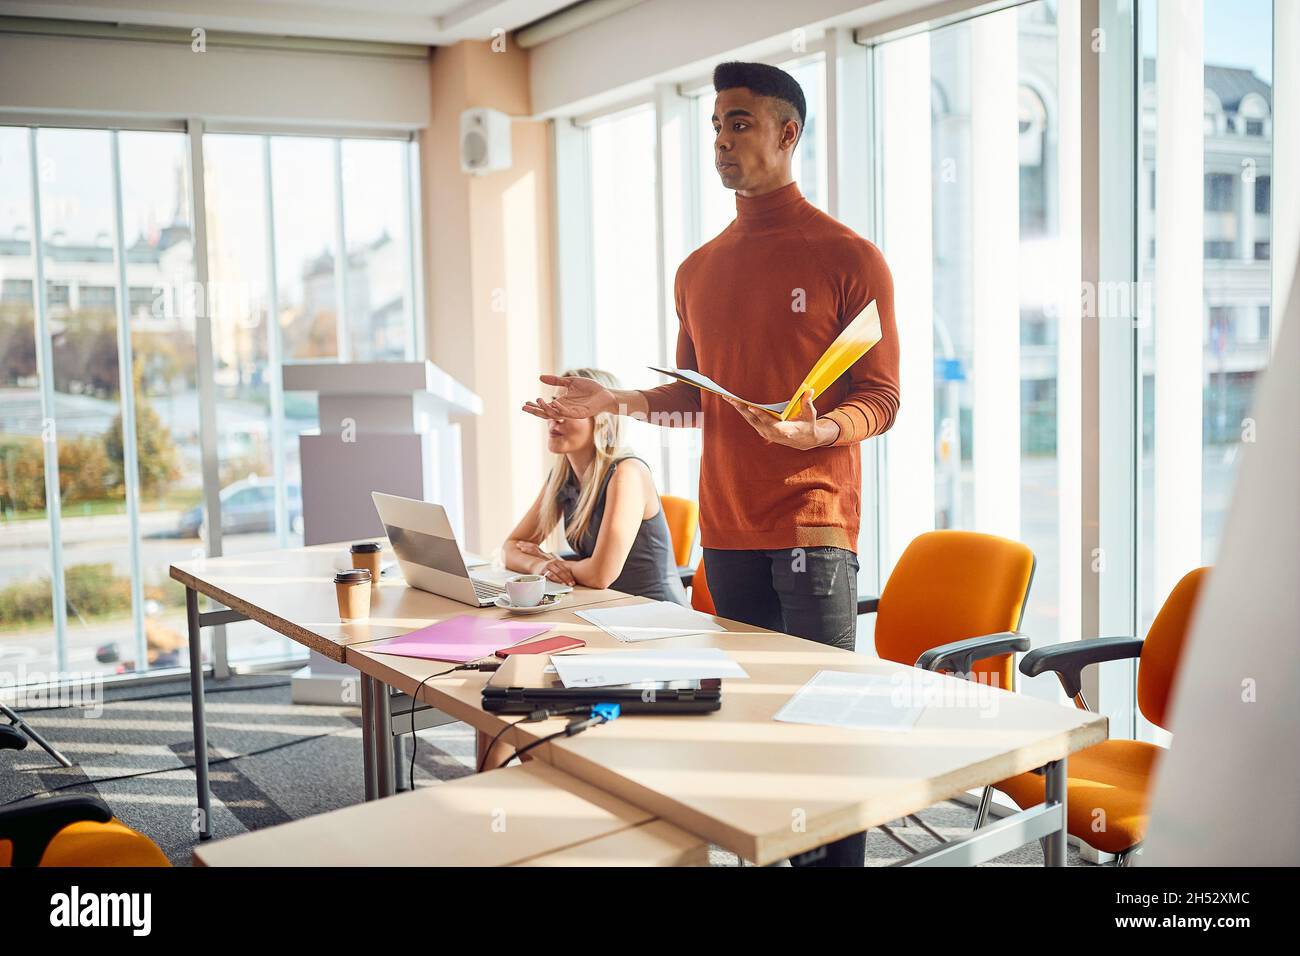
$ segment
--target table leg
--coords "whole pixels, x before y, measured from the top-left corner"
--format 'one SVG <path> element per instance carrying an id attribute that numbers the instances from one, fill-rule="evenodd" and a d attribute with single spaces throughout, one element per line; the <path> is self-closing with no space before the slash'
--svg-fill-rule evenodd
<path id="1" fill-rule="evenodd" d="M 395 792 L 400 792 L 407 789 L 414 789 L 408 785 L 406 778 L 409 759 L 406 751 L 404 735 L 392 735 L 392 743 L 394 766 Z"/>
<path id="2" fill-rule="evenodd" d="M 370 801 L 377 799 L 378 793 L 376 770 L 376 745 L 374 725 L 374 714 L 375 700 L 374 688 L 378 681 L 362 672 L 360 679 L 360 692 L 362 711 L 363 753 L 363 765 L 365 800 Z"/>
<path id="3" fill-rule="evenodd" d="M 373 743 L 375 758 L 375 774 L 377 786 L 377 796 L 381 798 L 392 796 L 395 792 L 394 754 L 392 728 L 391 693 L 389 686 L 380 680 L 373 681 L 374 701 L 372 712 L 373 718 Z"/>
<path id="4" fill-rule="evenodd" d="M 1047 764 L 1045 772 L 1045 804 L 1060 804 L 1061 827 L 1043 838 L 1045 866 L 1054 867 L 1063 867 L 1067 865 L 1067 838 L 1068 834 L 1067 797 L 1067 759 L 1065 757 Z"/>
<path id="5" fill-rule="evenodd" d="M 210 797 L 208 755 L 205 712 L 201 634 L 197 591 L 192 588 L 186 588 L 186 601 L 195 763 L 199 817 L 199 840 L 210 840 L 211 801 Z"/>

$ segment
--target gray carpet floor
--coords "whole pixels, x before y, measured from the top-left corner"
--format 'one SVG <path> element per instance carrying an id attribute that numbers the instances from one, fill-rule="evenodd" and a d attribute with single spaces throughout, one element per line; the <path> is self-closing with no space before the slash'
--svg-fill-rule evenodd
<path id="1" fill-rule="evenodd" d="M 61 768 L 33 743 L 24 751 L 0 751 L 0 806 L 43 792 L 90 793 L 100 796 L 120 820 L 153 838 L 175 865 L 190 865 L 196 834 L 190 698 L 187 679 L 169 683 L 106 689 L 100 715 L 92 718 L 78 708 L 19 709 L 27 721 L 75 762 L 72 768 Z M 213 800 L 212 834 L 218 839 L 355 804 L 363 800 L 360 708 L 292 704 L 287 674 L 260 674 L 208 682 L 206 691 Z M 474 772 L 474 734 L 466 724 L 454 723 L 420 732 L 416 761 L 416 786 L 430 786 Z M 947 801 L 919 814 L 937 832 L 952 837 L 967 833 L 975 815 L 971 808 Z M 887 865 L 908 854 L 880 830 L 868 834 L 867 866 Z M 1008 854 L 986 865 L 1039 866 L 1043 859 L 1036 843 Z M 914 823 L 895 831 L 921 851 L 934 845 L 934 840 Z M 709 856 L 714 866 L 737 866 L 736 855 L 714 847 Z M 1076 849 L 1070 848 L 1070 865 L 1081 864 Z"/>

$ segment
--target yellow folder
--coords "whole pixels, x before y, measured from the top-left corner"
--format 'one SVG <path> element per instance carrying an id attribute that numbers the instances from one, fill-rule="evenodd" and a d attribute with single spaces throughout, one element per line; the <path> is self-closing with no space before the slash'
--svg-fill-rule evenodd
<path id="1" fill-rule="evenodd" d="M 697 387 L 765 411 L 782 421 L 788 420 L 798 414 L 803 392 L 811 386 L 814 391 L 814 400 L 881 339 L 880 320 L 875 300 L 872 300 L 853 321 L 848 324 L 826 350 L 796 389 L 790 400 L 782 403 L 762 404 L 740 398 L 698 371 L 687 369 L 648 367 L 653 370 Z"/>

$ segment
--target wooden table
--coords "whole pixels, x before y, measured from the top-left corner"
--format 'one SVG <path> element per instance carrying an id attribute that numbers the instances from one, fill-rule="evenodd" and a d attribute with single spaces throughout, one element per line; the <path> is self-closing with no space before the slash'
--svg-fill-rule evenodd
<path id="1" fill-rule="evenodd" d="M 647 812 L 536 760 L 525 765 L 474 775 L 379 801 L 364 803 L 202 845 L 193 850 L 195 864 L 209 866 L 533 866 L 632 865 L 651 866 L 707 865 L 707 844 Z"/>
<path id="2" fill-rule="evenodd" d="M 407 586 L 399 576 L 383 579 L 372 595 L 371 615 L 367 621 L 343 623 L 339 618 L 333 576 L 337 567 L 349 565 L 348 542 L 338 543 L 179 562 L 170 566 L 170 576 L 186 587 L 190 669 L 201 840 L 210 838 L 210 807 L 201 643 L 201 629 L 246 620 L 255 621 L 334 661 L 344 662 L 346 646 L 397 636 L 460 613 L 498 619 L 511 615 L 495 607 L 481 609 Z M 360 692 L 363 715 L 363 742 L 367 798 L 390 795 L 394 768 L 391 748 L 385 745 L 389 737 L 377 738 L 375 728 L 392 733 L 387 690 L 363 673 Z M 625 598 L 621 592 L 580 587 L 563 596 L 568 608 Z M 217 610 L 199 611 L 200 593 L 223 606 Z"/>
<path id="3" fill-rule="evenodd" d="M 534 756 L 753 862 L 767 864 L 910 814 L 961 793 L 1024 772 L 1047 767 L 1049 802 L 985 827 L 974 844 L 950 844 L 906 863 L 976 862 L 991 858 L 1033 839 L 1049 836 L 1049 862 L 1064 864 L 1064 779 L 1067 754 L 1107 739 L 1106 717 L 942 675 L 926 675 L 941 691 L 910 732 L 862 731 L 773 721 L 773 715 L 819 670 L 859 671 L 911 681 L 916 669 L 716 617 L 727 631 L 654 641 L 652 647 L 722 647 L 743 666 L 750 679 L 724 681 L 721 710 L 710 715 L 627 716 L 574 737 L 553 741 L 531 751 Z M 431 680 L 420 688 L 420 699 L 493 735 L 519 717 L 493 715 L 481 709 L 481 688 L 491 675 L 465 672 Z M 446 664 L 368 651 L 362 642 L 348 645 L 346 661 L 379 681 L 409 692 Z M 537 640 L 562 632 L 585 640 L 587 651 L 627 647 L 564 608 L 530 617 L 556 626 Z M 515 748 L 563 728 L 565 717 L 509 727 L 501 738 Z M 628 597 L 602 606 L 645 603 L 644 598 Z"/>
<path id="4" fill-rule="evenodd" d="M 773 714 L 819 669 L 866 671 L 905 681 L 918 674 L 915 669 L 719 618 L 726 631 L 653 642 L 655 646 L 723 647 L 746 669 L 750 679 L 724 681 L 722 710 L 711 715 L 630 716 L 531 751 L 540 759 L 669 823 L 758 863 L 772 862 L 926 808 L 959 793 L 1041 767 L 1047 779 L 1047 802 L 908 860 L 910 864 L 978 863 L 1041 837 L 1049 864 L 1064 865 L 1066 756 L 1107 738 L 1105 716 L 951 678 L 938 678 L 948 698 L 926 708 L 910 732 L 860 731 L 773 721 Z M 206 833 L 208 799 L 199 642 L 199 627 L 248 617 L 358 668 L 373 691 L 397 688 L 477 728 L 493 734 L 519 719 L 486 713 L 479 702 L 486 673 L 460 672 L 420 683 L 449 664 L 371 652 L 369 643 L 459 614 L 508 615 L 496 608 L 479 610 L 395 583 L 384 583 L 368 624 L 338 624 L 330 555 L 343 546 L 321 547 L 177 564 L 171 574 L 187 586 L 199 799 Z M 572 613 L 577 607 L 645 602 L 617 592 L 580 590 L 566 596 L 565 605 L 522 619 L 553 624 L 552 631 L 582 638 L 592 650 L 623 645 Z M 564 726 L 555 720 L 509 727 L 502 739 L 517 747 Z M 382 734 L 383 712 L 363 690 L 363 720 L 371 743 Z M 197 613 L 198 592 L 210 595 L 235 610 Z"/>

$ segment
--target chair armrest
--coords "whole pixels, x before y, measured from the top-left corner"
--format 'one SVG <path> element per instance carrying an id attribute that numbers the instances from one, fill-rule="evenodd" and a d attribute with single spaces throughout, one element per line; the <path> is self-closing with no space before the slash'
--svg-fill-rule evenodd
<path id="1" fill-rule="evenodd" d="M 1109 637 L 1070 641 L 1036 649 L 1025 655 L 1019 666 L 1021 673 L 1030 677 L 1037 676 L 1050 670 L 1056 673 L 1067 695 L 1072 699 L 1077 697 L 1081 690 L 1081 673 L 1086 666 L 1108 661 L 1134 658 L 1140 655 L 1143 644 L 1141 639 L 1130 637 Z"/>
<path id="2" fill-rule="evenodd" d="M 1028 650 L 1030 642 L 1027 636 L 1019 632 L 1010 631 L 981 636 L 948 643 L 927 650 L 918 659 L 915 666 L 929 671 L 945 670 L 963 674 L 969 673 L 976 661 L 1015 652 Z"/>
<path id="3" fill-rule="evenodd" d="M 678 573 L 683 587 L 686 588 L 691 586 L 693 582 L 694 572 L 695 569 L 688 566 L 678 566 Z"/>
<path id="4" fill-rule="evenodd" d="M 879 598 L 875 596 L 863 595 L 859 595 L 857 599 L 857 615 L 861 615 L 869 613 L 875 613 L 878 608 Z"/>
<path id="5" fill-rule="evenodd" d="M 5 749 L 20 750 L 25 749 L 28 743 L 27 737 L 14 727 L 6 725 L 0 725 L 0 749 Z"/>
<path id="6" fill-rule="evenodd" d="M 0 840 L 12 841 L 11 865 L 15 867 L 36 867 L 55 834 L 70 824 L 83 821 L 106 823 L 112 821 L 112 814 L 106 804 L 99 798 L 86 795 L 68 795 L 33 800 L 0 809 Z"/>

